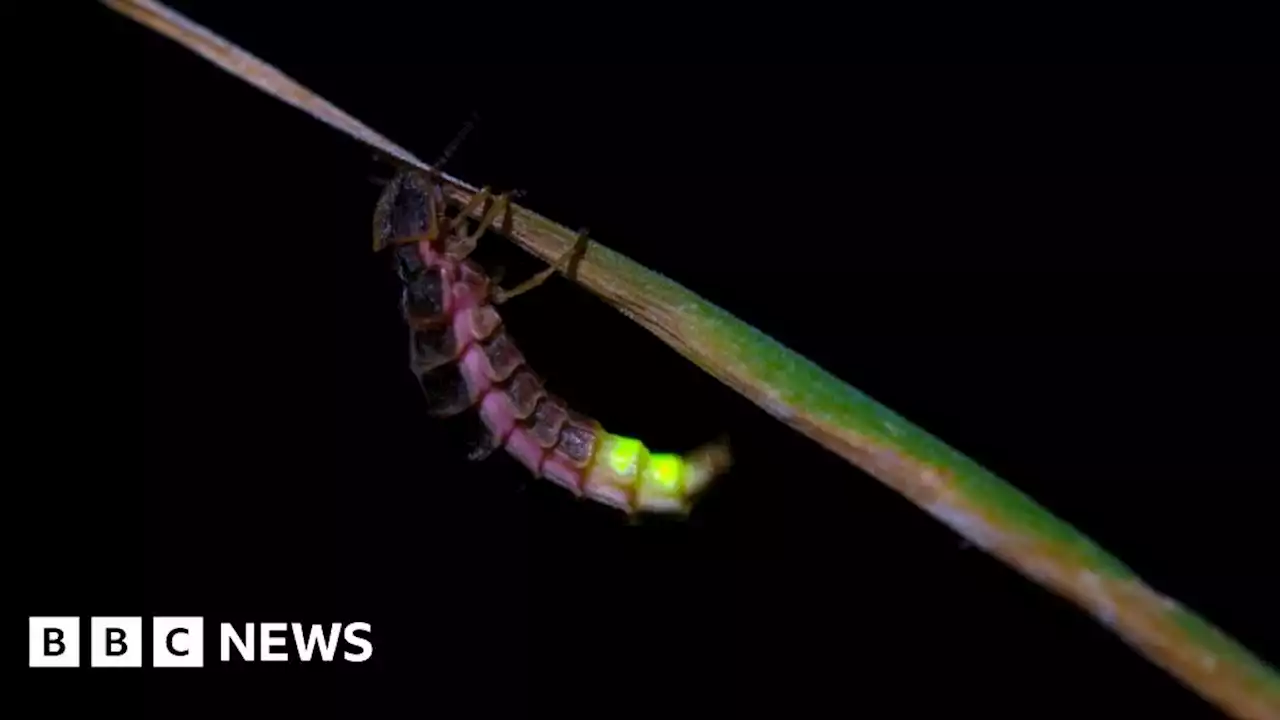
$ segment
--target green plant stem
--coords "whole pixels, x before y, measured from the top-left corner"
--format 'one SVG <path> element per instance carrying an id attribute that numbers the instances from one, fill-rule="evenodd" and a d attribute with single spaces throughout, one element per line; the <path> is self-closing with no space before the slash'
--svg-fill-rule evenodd
<path id="1" fill-rule="evenodd" d="M 670 280 L 593 241 L 576 260 L 571 279 L 613 305 L 690 360 L 785 423 L 884 482 L 975 545 L 1003 560 L 1032 580 L 1074 602 L 1140 652 L 1233 717 L 1262 720 L 1280 718 L 1280 675 L 1257 656 L 1190 610 L 1146 585 L 1123 563 L 1009 484 L 961 453 L 753 327 Z M 162 5 L 148 0 L 101 0 L 109 7 L 176 41 L 247 82 L 399 160 L 425 170 L 428 165 L 273 68 Z M 577 233 L 517 205 L 509 238 L 551 265 L 573 249 Z M 454 202 L 465 203 L 478 188 L 445 175 L 446 190 Z"/>

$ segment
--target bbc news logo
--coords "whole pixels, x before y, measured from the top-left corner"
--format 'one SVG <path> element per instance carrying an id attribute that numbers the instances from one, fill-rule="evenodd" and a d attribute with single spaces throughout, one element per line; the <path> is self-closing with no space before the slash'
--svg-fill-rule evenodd
<path id="1" fill-rule="evenodd" d="M 323 661 L 364 662 L 372 656 L 373 646 L 367 636 L 372 630 L 368 623 L 359 622 L 350 624 L 306 625 L 299 623 L 249 623 L 240 631 L 231 623 L 220 623 L 220 662 L 231 662 L 233 648 L 241 661 L 288 661 L 292 659 L 288 647 L 291 639 L 296 658 L 306 663 L 316 657 Z M 91 617 L 89 647 L 90 667 L 143 667 L 143 617 Z M 153 617 L 152 621 L 151 666 L 159 668 L 204 667 L 204 621 L 202 617 Z M 29 667 L 80 667 L 80 617 L 29 617 Z M 348 648 L 338 653 L 342 644 Z"/>

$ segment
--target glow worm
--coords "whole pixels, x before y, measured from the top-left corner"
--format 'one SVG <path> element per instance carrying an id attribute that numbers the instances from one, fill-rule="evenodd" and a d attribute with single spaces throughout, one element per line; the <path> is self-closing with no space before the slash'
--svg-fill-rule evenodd
<path id="1" fill-rule="evenodd" d="M 434 178 L 414 170 L 404 170 L 388 183 L 374 213 L 374 250 L 393 245 L 397 271 L 403 284 L 402 313 L 411 330 L 410 364 L 423 389 L 431 414 L 445 418 L 475 408 L 488 431 L 483 456 L 500 446 L 532 472 L 580 495 L 627 512 L 687 512 L 694 497 L 729 466 L 730 456 L 724 442 L 710 443 L 684 457 L 675 454 L 650 452 L 640 440 L 607 433 L 595 420 L 570 410 L 562 400 L 547 392 L 505 330 L 492 300 L 503 294 L 478 265 L 466 258 L 497 213 L 500 198 L 473 233 L 465 234 L 467 209 L 451 218 L 445 214 L 446 203 Z"/>

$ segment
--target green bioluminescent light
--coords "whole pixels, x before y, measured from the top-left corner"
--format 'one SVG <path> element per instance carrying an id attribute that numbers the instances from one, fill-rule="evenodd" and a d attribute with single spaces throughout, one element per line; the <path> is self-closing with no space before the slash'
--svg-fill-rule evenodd
<path id="1" fill-rule="evenodd" d="M 609 469 L 621 478 L 634 478 L 639 474 L 641 486 L 665 495 L 674 495 L 679 493 L 686 466 L 684 459 L 678 455 L 667 453 L 650 454 L 642 442 L 636 439 L 609 434 L 603 441 L 600 452 Z"/>
<path id="2" fill-rule="evenodd" d="M 683 473 L 684 465 L 683 459 L 676 454 L 652 454 L 647 465 L 642 472 L 642 482 L 647 486 L 658 488 L 667 493 L 675 493 L 679 491 L 681 477 Z"/>
<path id="3" fill-rule="evenodd" d="M 612 470 L 620 476 L 631 477 L 635 475 L 641 453 L 645 450 L 644 446 L 639 440 L 613 435 L 608 435 L 605 440 L 602 448 L 607 462 Z"/>

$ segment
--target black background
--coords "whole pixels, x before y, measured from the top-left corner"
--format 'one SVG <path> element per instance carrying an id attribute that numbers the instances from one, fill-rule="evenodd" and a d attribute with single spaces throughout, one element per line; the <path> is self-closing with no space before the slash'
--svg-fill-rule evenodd
<path id="1" fill-rule="evenodd" d="M 984 555 L 876 481 L 768 417 L 585 291 L 558 277 L 502 310 L 530 363 L 575 406 L 656 449 L 683 451 L 727 431 L 738 463 L 686 522 L 629 523 L 605 508 L 575 501 L 503 456 L 468 463 L 467 428 L 429 421 L 408 366 L 393 273 L 369 248 L 371 210 L 389 166 L 360 144 L 244 84 L 173 44 L 101 8 L 100 114 L 116 122 L 100 152 L 116 164 L 123 253 L 142 259 L 111 279 L 146 291 L 138 302 L 80 299 L 91 320 L 145 316 L 143 474 L 134 451 L 112 444 L 94 474 L 56 485 L 61 503 L 86 512 L 74 550 L 54 549 L 28 614 L 205 615 L 207 668 L 141 672 L 148 713 L 283 711 L 316 715 L 490 717 L 636 711 L 920 714 L 945 710 L 1002 717 L 1144 712 L 1214 718 L 1216 712 L 1076 609 Z M 430 162 L 475 110 L 481 121 L 445 169 L 473 183 L 527 190 L 523 203 L 664 273 L 800 352 L 1004 476 L 1125 560 L 1157 588 L 1195 608 L 1274 663 L 1280 658 L 1273 562 L 1274 410 L 1280 399 L 1267 246 L 1277 237 L 1274 114 L 1260 96 L 1264 73 L 1234 66 L 575 66 L 444 64 L 451 52 L 391 40 L 421 18 L 318 7 L 276 18 L 248 4 L 173 3 Z M 367 664 L 218 664 L 217 622 L 371 622 L 375 653 Z M 82 399 L 81 426 L 135 440 L 132 411 Z M 478 256 L 516 282 L 541 266 L 495 237 Z M 83 349 L 124 357 L 137 374 L 138 344 L 118 339 Z M 84 374 L 137 403 L 136 381 Z M 65 676 L 33 672 L 57 689 Z"/>

